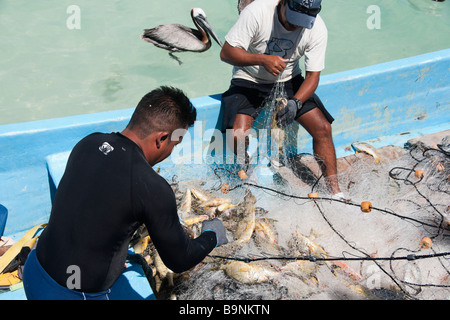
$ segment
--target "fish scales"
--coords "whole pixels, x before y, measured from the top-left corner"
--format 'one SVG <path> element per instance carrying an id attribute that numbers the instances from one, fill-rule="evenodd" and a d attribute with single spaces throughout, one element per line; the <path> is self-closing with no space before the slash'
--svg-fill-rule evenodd
<path id="1" fill-rule="evenodd" d="M 377 151 L 374 147 L 367 143 L 363 142 L 353 142 L 351 145 L 355 152 L 362 152 L 372 156 L 374 159 L 376 163 L 378 163 L 383 160 L 377 153 Z"/>
<path id="2" fill-rule="evenodd" d="M 256 198 L 249 190 L 244 198 L 244 203 L 243 207 L 244 211 L 243 215 L 244 215 L 243 219 L 238 223 L 235 235 L 236 242 L 240 243 L 244 243 L 248 242 L 251 238 L 255 228 L 255 208 L 254 204 L 256 203 Z"/>
<path id="3" fill-rule="evenodd" d="M 232 261 L 220 267 L 225 271 L 225 273 L 229 276 L 245 284 L 256 284 L 268 281 L 279 274 L 277 272 L 267 267 L 262 266 L 257 264 L 247 263 L 240 261 Z"/>
<path id="4" fill-rule="evenodd" d="M 299 251 L 300 253 L 307 254 L 311 255 L 316 257 L 325 258 L 328 256 L 324 249 L 323 249 L 316 243 L 307 237 L 296 231 L 296 235 L 294 237 L 290 242 L 290 245 L 294 252 Z"/>
<path id="5" fill-rule="evenodd" d="M 274 228 L 270 223 L 267 218 L 263 218 L 265 219 L 258 219 L 255 223 L 255 231 L 260 231 L 265 237 L 268 241 L 273 243 L 277 243 L 277 234 Z"/>
<path id="6" fill-rule="evenodd" d="M 314 276 L 318 269 L 318 265 L 316 263 L 308 261 L 300 260 L 292 262 L 291 262 L 282 267 L 280 271 L 288 273 L 304 278 Z"/>

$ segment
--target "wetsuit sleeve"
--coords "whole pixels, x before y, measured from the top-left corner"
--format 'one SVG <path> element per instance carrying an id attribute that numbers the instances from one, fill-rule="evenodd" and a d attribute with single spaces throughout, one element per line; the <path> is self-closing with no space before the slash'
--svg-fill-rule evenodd
<path id="1" fill-rule="evenodd" d="M 193 267 L 204 259 L 208 253 L 212 251 L 218 242 L 215 233 L 210 231 L 205 232 L 195 239 L 188 238 L 180 223 L 177 211 L 175 196 L 169 184 L 162 178 L 154 172 L 154 176 L 149 179 L 141 176 L 135 194 L 139 197 L 136 199 L 138 213 L 147 227 L 151 239 L 165 265 L 174 272 L 179 273 L 187 270 Z"/>

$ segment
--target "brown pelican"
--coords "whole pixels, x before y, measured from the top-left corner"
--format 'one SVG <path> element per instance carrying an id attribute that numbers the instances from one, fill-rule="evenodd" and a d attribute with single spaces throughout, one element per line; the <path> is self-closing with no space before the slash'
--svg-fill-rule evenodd
<path id="1" fill-rule="evenodd" d="M 158 47 L 169 51 L 169 54 L 181 64 L 180 60 L 171 53 L 176 52 L 182 52 L 186 51 L 201 52 L 208 50 L 211 46 L 210 36 L 221 46 L 223 45 L 221 41 L 215 33 L 209 23 L 204 12 L 201 8 L 193 8 L 191 11 L 191 16 L 194 23 L 198 30 L 193 29 L 179 24 L 171 24 L 161 25 L 151 29 L 145 29 L 141 37 L 143 40 L 153 44 Z"/>

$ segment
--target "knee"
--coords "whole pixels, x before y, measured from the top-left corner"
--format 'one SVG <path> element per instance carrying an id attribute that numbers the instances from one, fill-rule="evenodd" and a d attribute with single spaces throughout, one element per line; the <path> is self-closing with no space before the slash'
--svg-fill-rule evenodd
<path id="1" fill-rule="evenodd" d="M 312 137 L 315 139 L 330 139 L 332 136 L 332 131 L 331 124 L 327 121 L 321 121 L 316 127 L 313 133 L 312 132 Z"/>

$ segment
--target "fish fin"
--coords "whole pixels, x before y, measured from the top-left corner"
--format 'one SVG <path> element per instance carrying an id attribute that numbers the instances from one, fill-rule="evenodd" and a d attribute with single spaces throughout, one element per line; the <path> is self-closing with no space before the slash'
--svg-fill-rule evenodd
<path id="1" fill-rule="evenodd" d="M 318 232 L 312 228 L 310 230 L 309 238 L 310 240 L 314 240 L 321 235 Z"/>
<path id="2" fill-rule="evenodd" d="M 377 164 L 383 161 L 385 160 L 379 157 L 374 157 L 374 159 Z"/>

